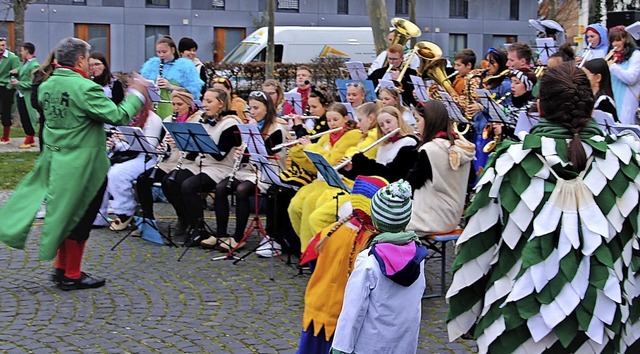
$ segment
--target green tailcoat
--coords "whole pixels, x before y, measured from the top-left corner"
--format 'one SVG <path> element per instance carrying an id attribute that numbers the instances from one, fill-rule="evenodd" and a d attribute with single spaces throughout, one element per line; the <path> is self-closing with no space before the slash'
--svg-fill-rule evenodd
<path id="1" fill-rule="evenodd" d="M 39 66 L 38 60 L 34 58 L 25 63 L 19 68 L 18 75 L 18 83 L 17 88 L 16 97 L 18 97 L 20 92 L 24 96 L 25 104 L 32 126 L 37 129 L 38 123 L 38 114 L 36 109 L 32 107 L 31 100 L 31 96 L 33 91 L 32 86 L 33 73 Z"/>
<path id="2" fill-rule="evenodd" d="M 39 259 L 48 260 L 54 257 L 60 244 L 77 224 L 104 181 L 110 164 L 106 154 L 106 139 L 103 123 L 109 123 L 115 125 L 126 125 L 142 106 L 141 100 L 134 95 L 130 95 L 117 106 L 105 96 L 102 87 L 69 69 L 56 69 L 51 77 L 40 86 L 38 92 L 38 101 L 43 110 L 45 118 L 44 136 L 45 146 L 33 169 L 20 183 L 13 194 L 0 211 L 0 240 L 12 248 L 23 249 L 30 229 L 42 202 L 46 200 L 46 217 L 41 232 Z"/>

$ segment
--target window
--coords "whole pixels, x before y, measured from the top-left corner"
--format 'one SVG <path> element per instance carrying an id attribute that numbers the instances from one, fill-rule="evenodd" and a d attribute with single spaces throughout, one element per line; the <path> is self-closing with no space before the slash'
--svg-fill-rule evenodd
<path id="1" fill-rule="evenodd" d="M 449 57 L 453 57 L 456 52 L 458 52 L 463 49 L 467 48 L 467 35 L 465 34 L 450 34 L 449 37 Z"/>
<path id="2" fill-rule="evenodd" d="M 349 3 L 348 0 L 338 0 L 337 5 L 337 14 L 348 14 Z"/>
<path id="3" fill-rule="evenodd" d="M 108 62 L 110 59 L 110 26 L 102 24 L 75 24 L 75 36 L 85 41 L 91 45 L 90 53 L 97 52 L 102 52 L 106 57 Z"/>
<path id="4" fill-rule="evenodd" d="M 168 0 L 146 0 L 146 7 L 158 7 L 169 8 L 170 6 L 170 1 Z"/>
<path id="5" fill-rule="evenodd" d="M 71 2 L 75 5 L 86 5 L 86 0 L 74 0 Z"/>
<path id="6" fill-rule="evenodd" d="M 278 0 L 277 2 L 277 6 L 276 10 L 278 11 L 287 12 L 299 12 L 299 0 Z"/>
<path id="7" fill-rule="evenodd" d="M 492 40 L 492 47 L 495 48 L 501 48 L 506 49 L 505 43 L 506 44 L 511 44 L 517 42 L 517 36 L 511 35 L 493 35 Z"/>
<path id="8" fill-rule="evenodd" d="M 519 6 L 520 0 L 510 0 L 510 15 L 509 19 L 512 20 L 519 20 Z"/>
<path id="9" fill-rule="evenodd" d="M 223 0 L 212 0 L 212 8 L 215 9 L 224 10 L 225 8 L 225 1 Z"/>
<path id="10" fill-rule="evenodd" d="M 0 22 L 0 37 L 5 38 L 6 38 L 7 42 L 7 48 L 14 52 L 18 52 L 18 48 L 14 48 L 15 44 L 14 26 L 14 22 Z"/>
<path id="11" fill-rule="evenodd" d="M 450 18 L 468 18 L 468 0 L 450 0 Z"/>
<path id="12" fill-rule="evenodd" d="M 398 15 L 408 15 L 409 11 L 409 9 L 408 0 L 396 0 L 395 3 L 395 14 Z"/>
<path id="13" fill-rule="evenodd" d="M 145 26 L 145 58 L 150 58 L 156 56 L 155 44 L 157 40 L 166 35 L 169 35 L 169 26 Z"/>

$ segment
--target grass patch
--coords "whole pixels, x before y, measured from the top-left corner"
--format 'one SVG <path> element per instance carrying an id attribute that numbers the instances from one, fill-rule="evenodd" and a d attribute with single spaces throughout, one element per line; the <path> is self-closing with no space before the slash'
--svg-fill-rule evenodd
<path id="1" fill-rule="evenodd" d="M 32 170 L 39 153 L 34 151 L 35 152 L 12 152 L 0 153 L 0 190 L 15 189 L 17 184 L 26 174 Z"/>
<path id="2" fill-rule="evenodd" d="M 11 129 L 10 134 L 10 138 L 23 138 L 26 136 L 22 127 L 17 127 L 13 126 Z"/>

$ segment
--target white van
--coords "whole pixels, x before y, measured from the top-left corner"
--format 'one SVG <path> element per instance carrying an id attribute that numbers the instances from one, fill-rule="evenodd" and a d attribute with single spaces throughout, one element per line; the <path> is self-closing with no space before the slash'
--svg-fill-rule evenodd
<path id="1" fill-rule="evenodd" d="M 313 27 L 291 26 L 275 26 L 274 31 L 275 53 L 275 62 L 288 63 L 310 63 L 314 58 L 331 56 L 341 58 L 347 61 L 360 61 L 364 63 L 370 63 L 376 58 L 375 47 L 371 27 Z M 261 62 L 266 61 L 268 27 L 262 27 L 247 37 L 222 59 L 222 63 L 238 63 Z"/>

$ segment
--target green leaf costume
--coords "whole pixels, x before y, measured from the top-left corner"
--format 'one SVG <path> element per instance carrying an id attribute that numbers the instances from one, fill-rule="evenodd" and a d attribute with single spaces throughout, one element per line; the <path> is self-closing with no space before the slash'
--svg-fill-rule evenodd
<path id="1" fill-rule="evenodd" d="M 46 199 L 47 207 L 45 221 L 41 231 L 39 259 L 48 260 L 54 257 L 59 246 L 77 224 L 104 181 L 110 164 L 106 154 L 106 137 L 103 124 L 126 125 L 142 106 L 141 100 L 134 95 L 130 95 L 117 106 L 105 96 L 102 87 L 69 69 L 58 68 L 47 81 L 41 84 L 38 90 L 38 100 L 43 110 L 45 118 L 44 136 L 45 146 L 33 169 L 20 183 L 13 194 L 0 210 L 0 241 L 14 248 L 23 249 L 30 229 L 42 202 Z"/>
<path id="2" fill-rule="evenodd" d="M 477 193 L 467 212 L 468 223 L 457 244 L 457 251 L 453 266 L 453 282 L 446 295 L 450 306 L 447 321 L 450 341 L 470 331 L 476 340 L 480 353 L 602 352 L 607 353 L 623 352 L 640 337 L 640 287 L 638 249 L 639 150 L 640 143 L 629 136 L 605 136 L 594 123 L 582 129 L 580 136 L 588 159 L 585 171 L 575 171 L 568 161 L 567 144 L 572 135 L 567 129 L 543 120 L 520 142 L 505 141 L 491 157 L 477 187 Z"/>

